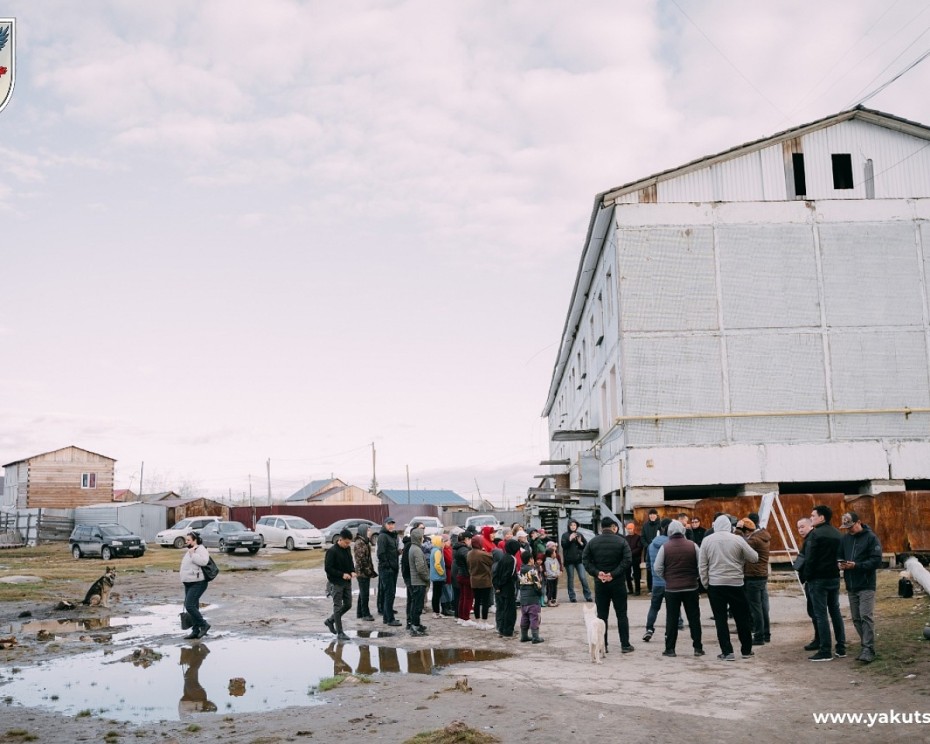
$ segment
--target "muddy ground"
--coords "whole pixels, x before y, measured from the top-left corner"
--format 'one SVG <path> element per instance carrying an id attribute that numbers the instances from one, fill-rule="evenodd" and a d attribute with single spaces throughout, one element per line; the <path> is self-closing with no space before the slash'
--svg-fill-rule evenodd
<path id="1" fill-rule="evenodd" d="M 930 741 L 930 724 L 813 724 L 813 712 L 930 711 L 930 682 L 921 673 L 909 679 L 878 675 L 854 661 L 859 646 L 853 641 L 848 659 L 812 664 L 801 648 L 812 636 L 798 587 L 786 582 L 772 593 L 773 643 L 757 649 L 755 659 L 721 663 L 706 598 L 701 600 L 706 657 L 693 658 L 686 630 L 679 638 L 677 659 L 661 657 L 662 614 L 652 643 L 641 642 L 649 597 L 629 598 L 634 654 L 619 654 L 615 623 L 611 620 L 611 652 L 601 666 L 589 663 L 580 604 L 564 604 L 543 610 L 541 645 L 497 638 L 495 633 L 425 616 L 430 635 L 414 639 L 403 634 L 361 641 L 352 630 L 384 630 L 384 625 L 357 622 L 352 612 L 346 624 L 355 644 L 420 649 L 490 649 L 513 654 L 505 659 L 448 666 L 432 674 L 374 673 L 369 684 L 347 684 L 316 696 L 326 704 L 285 708 L 248 713 L 195 713 L 178 720 L 135 723 L 117 722 L 97 714 L 77 718 L 12 703 L 0 703 L 0 741 L 110 741 L 167 742 L 211 741 L 263 743 L 367 738 L 398 743 L 415 734 L 460 720 L 505 742 L 534 742 L 580 737 L 628 742 L 871 741 Z M 321 624 L 328 611 L 321 569 L 278 570 L 259 558 L 230 559 L 231 564 L 254 570 L 224 571 L 207 593 L 212 634 L 234 638 L 331 639 Z M 175 572 L 151 570 L 120 576 L 112 609 L 80 607 L 70 615 L 91 618 L 132 614 L 149 605 L 180 604 L 180 586 Z M 9 671 L 100 648 L 100 639 L 86 632 L 60 643 L 20 634 L 15 647 L 0 652 L 0 680 L 10 677 Z M 35 619 L 64 617 L 63 613 L 27 600 L 0 603 L 0 637 L 20 626 L 20 613 L 30 611 Z M 150 643 L 185 647 L 181 632 L 170 631 Z M 844 595 L 842 602 L 850 640 L 855 640 Z M 334 672 L 345 668 L 334 661 Z"/>

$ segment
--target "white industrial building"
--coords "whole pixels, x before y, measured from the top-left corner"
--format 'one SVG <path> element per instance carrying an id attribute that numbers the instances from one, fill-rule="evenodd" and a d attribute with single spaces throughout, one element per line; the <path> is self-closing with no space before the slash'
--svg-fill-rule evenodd
<path id="1" fill-rule="evenodd" d="M 614 512 L 661 500 L 771 491 L 869 493 L 927 487 L 930 468 L 930 127 L 860 107 L 606 191 L 596 197 L 543 416 L 548 416 L 551 460 L 557 472 L 569 471 L 570 488 L 597 491 Z"/>

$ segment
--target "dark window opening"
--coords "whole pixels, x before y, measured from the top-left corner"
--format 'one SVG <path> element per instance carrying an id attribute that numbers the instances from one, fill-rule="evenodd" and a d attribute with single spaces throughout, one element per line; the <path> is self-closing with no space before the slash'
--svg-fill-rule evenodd
<path id="1" fill-rule="evenodd" d="M 832 154 L 832 168 L 834 189 L 854 189 L 851 154 Z"/>
<path id="2" fill-rule="evenodd" d="M 914 480 L 904 480 L 905 487 L 905 491 L 930 491 L 930 480 L 924 479 L 918 479 Z"/>
<path id="3" fill-rule="evenodd" d="M 803 153 L 792 153 L 792 159 L 794 178 L 794 187 L 796 196 L 806 196 L 806 183 L 804 163 L 804 157 Z"/>
<path id="4" fill-rule="evenodd" d="M 693 485 L 683 486 L 665 486 L 664 491 L 664 501 L 683 500 L 694 500 L 707 498 L 724 499 L 736 498 L 741 488 L 740 486 L 725 484 L 715 485 L 697 486 Z"/>
<path id="5" fill-rule="evenodd" d="M 791 482 L 779 483 L 779 493 L 783 495 L 788 494 L 807 494 L 818 495 L 831 494 L 858 495 L 867 484 L 863 481 L 849 481 L 831 482 L 826 481 L 822 482 Z"/>

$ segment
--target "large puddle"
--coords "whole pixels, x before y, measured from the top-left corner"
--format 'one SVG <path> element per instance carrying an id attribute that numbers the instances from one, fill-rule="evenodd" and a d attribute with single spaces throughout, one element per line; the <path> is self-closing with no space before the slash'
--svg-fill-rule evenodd
<path id="1" fill-rule="evenodd" d="M 361 637 L 343 645 L 323 638 L 279 639 L 223 635 L 181 645 L 149 645 L 143 639 L 153 637 L 155 627 L 165 625 L 169 632 L 177 632 L 176 608 L 153 607 L 150 615 L 126 618 L 23 622 L 22 632 L 30 634 L 42 631 L 56 635 L 56 642 L 67 643 L 69 634 L 110 628 L 114 632 L 105 649 L 62 658 L 30 667 L 0 669 L 0 699 L 3 703 L 51 709 L 72 716 L 85 712 L 116 720 L 138 723 L 221 713 L 240 713 L 318 704 L 325 701 L 313 694 L 320 679 L 339 674 L 371 675 L 381 673 L 430 674 L 451 664 L 507 658 L 508 653 L 464 648 L 411 650 L 366 644 Z M 387 637 L 387 633 L 370 632 L 371 637 Z M 144 645 L 147 654 L 138 653 Z"/>

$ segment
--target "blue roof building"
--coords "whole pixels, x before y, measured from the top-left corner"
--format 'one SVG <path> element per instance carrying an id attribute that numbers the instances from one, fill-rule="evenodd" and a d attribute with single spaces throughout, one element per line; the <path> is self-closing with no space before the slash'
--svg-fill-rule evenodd
<path id="1" fill-rule="evenodd" d="M 425 490 L 385 489 L 380 492 L 387 501 L 394 504 L 403 505 L 407 504 L 426 505 L 445 507 L 455 506 L 459 507 L 468 506 L 468 501 L 453 491 L 445 489 Z"/>

